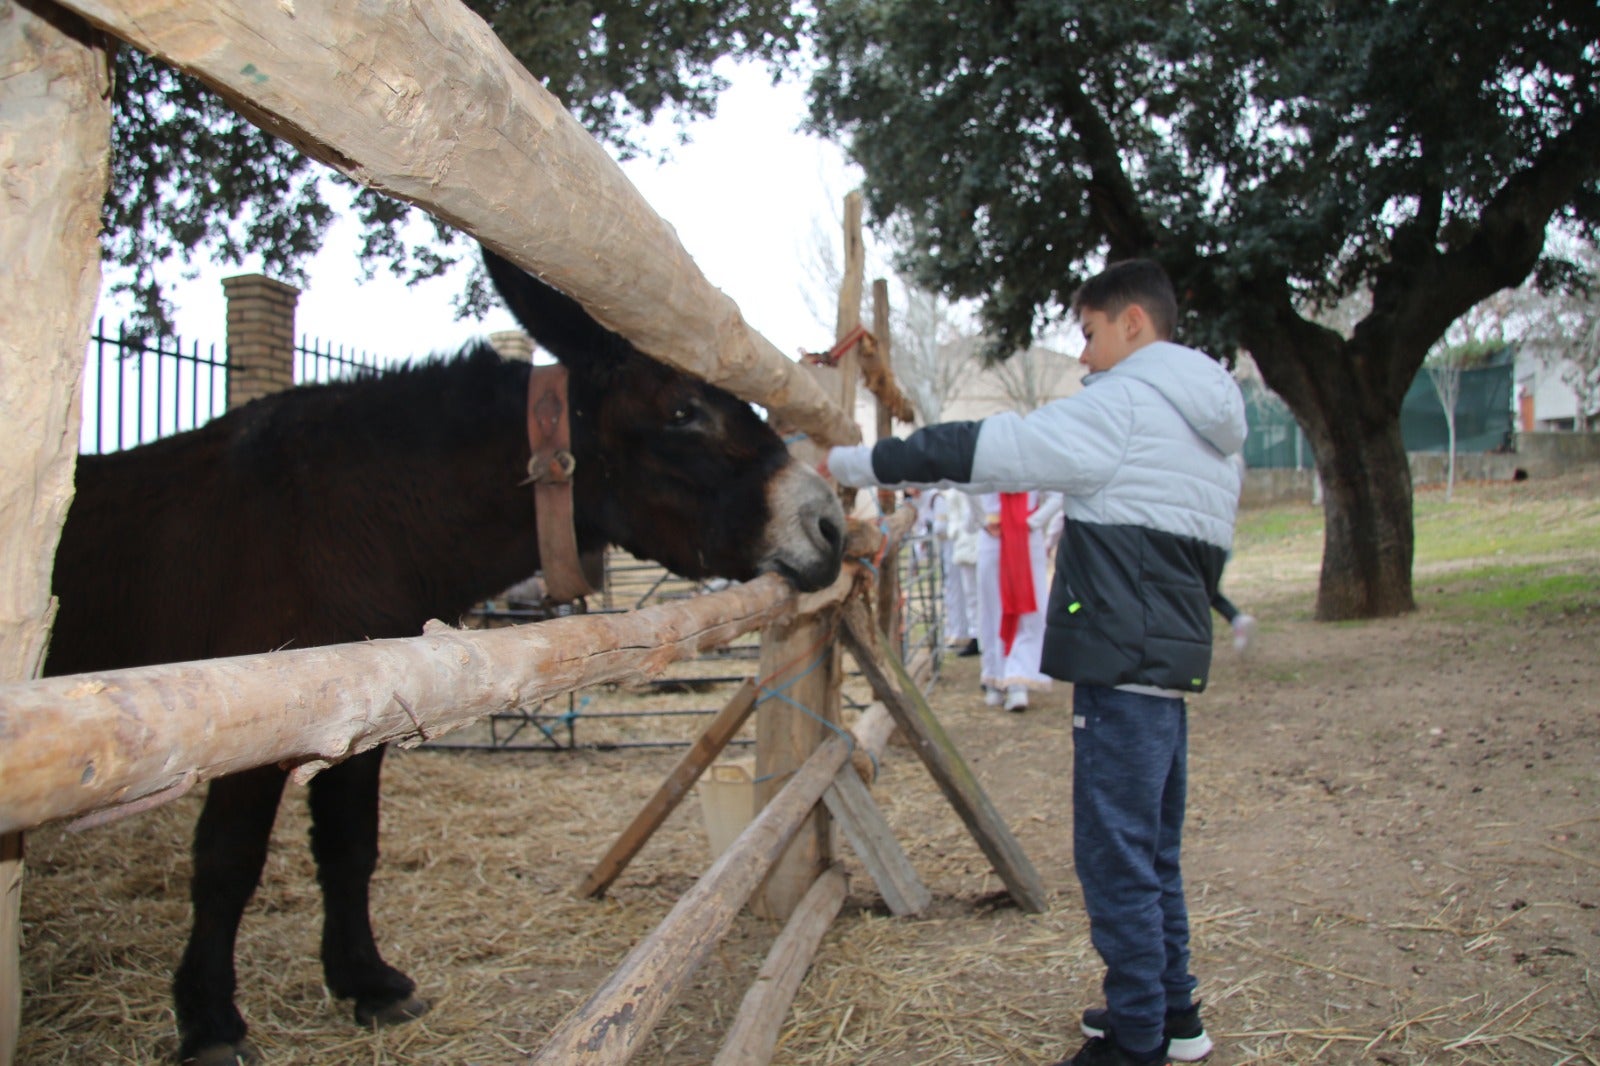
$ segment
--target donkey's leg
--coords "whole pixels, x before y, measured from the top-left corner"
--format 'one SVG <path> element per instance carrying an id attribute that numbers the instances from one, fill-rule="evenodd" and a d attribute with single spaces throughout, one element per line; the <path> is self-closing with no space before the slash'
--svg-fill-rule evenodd
<path id="1" fill-rule="evenodd" d="M 336 997 L 355 999 L 355 1018 L 360 1025 L 396 1024 L 414 1019 L 427 1011 L 430 1005 L 414 995 L 415 984 L 408 976 L 383 962 L 375 943 L 369 917 L 369 884 L 378 858 L 379 785 L 383 746 L 326 769 L 312 780 L 310 797 L 312 816 L 311 842 L 324 899 L 322 958 L 327 985 Z"/>
<path id="2" fill-rule="evenodd" d="M 234 949 L 242 912 L 259 883 L 286 774 L 275 767 L 265 767 L 213 780 L 195 831 L 191 888 L 193 922 L 190 937 L 174 979 L 173 992 L 180 1037 L 180 1057 L 186 1062 L 213 1064 L 255 1061 L 255 1053 L 245 1040 L 247 1026 L 234 1003 L 235 982 Z"/>

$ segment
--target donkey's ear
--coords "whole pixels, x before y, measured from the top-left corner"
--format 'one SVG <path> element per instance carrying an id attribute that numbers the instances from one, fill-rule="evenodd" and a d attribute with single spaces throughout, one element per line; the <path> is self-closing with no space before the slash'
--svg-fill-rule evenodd
<path id="1" fill-rule="evenodd" d="M 501 297 L 515 318 L 537 343 L 572 371 L 602 374 L 618 369 L 635 351 L 629 342 L 596 322 L 578 302 L 485 247 L 482 251 L 487 271 Z"/>

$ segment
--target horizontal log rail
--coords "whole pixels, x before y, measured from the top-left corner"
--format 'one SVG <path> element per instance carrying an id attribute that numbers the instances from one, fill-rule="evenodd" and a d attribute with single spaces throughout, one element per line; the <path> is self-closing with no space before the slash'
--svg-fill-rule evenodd
<path id="1" fill-rule="evenodd" d="M 77 675 L 0 685 L 0 832 L 26 829 L 55 820 L 132 813 L 179 797 L 200 782 L 257 765 L 294 765 L 301 781 L 328 764 L 387 742 L 420 742 L 497 711 L 510 710 L 592 685 L 657 676 L 671 663 L 720 645 L 793 611 L 805 613 L 841 601 L 854 586 L 856 567 L 852 565 L 830 589 L 800 597 L 779 578 L 771 575 L 710 595 L 618 615 L 577 615 L 526 626 L 487 630 L 457 630 L 437 625 L 421 636 Z"/>
<path id="2" fill-rule="evenodd" d="M 59 0 L 60 4 L 111 34 L 201 80 L 252 121 L 359 183 L 413 204 L 473 236 L 572 295 L 599 321 L 631 340 L 641 351 L 758 404 L 825 443 L 853 443 L 861 438 L 853 420 L 780 350 L 746 324 L 737 305 L 704 277 L 670 225 L 658 216 L 610 156 L 507 50 L 484 22 L 457 0 L 415 0 L 391 4 L 286 3 L 281 0 Z"/>
<path id="3" fill-rule="evenodd" d="M 202 781 L 268 763 L 293 766 L 302 782 L 326 765 L 387 742 L 420 743 L 480 718 L 560 696 L 591 685 L 656 677 L 671 665 L 793 613 L 802 616 L 842 603 L 886 545 L 905 536 L 915 512 L 904 507 L 884 522 L 851 522 L 844 570 L 832 587 L 802 596 L 772 574 L 716 593 L 620 614 L 575 615 L 519 627 L 468 631 L 433 624 L 424 635 L 0 684 L 0 834 L 69 818 L 107 820 L 174 800 Z"/>

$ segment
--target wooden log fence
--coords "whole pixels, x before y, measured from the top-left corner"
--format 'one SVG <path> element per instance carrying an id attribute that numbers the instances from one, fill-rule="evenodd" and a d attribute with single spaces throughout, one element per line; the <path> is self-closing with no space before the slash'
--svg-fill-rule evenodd
<path id="1" fill-rule="evenodd" d="M 422 636 L 103 672 L 0 685 L 0 832 L 26 829 L 56 820 L 131 813 L 179 797 L 200 781 L 271 762 L 294 765 L 301 781 L 325 765 L 387 742 L 419 742 L 491 713 L 547 699 L 590 685 L 654 676 L 670 665 L 797 611 L 815 611 L 848 595 L 855 579 L 854 566 L 828 589 L 799 598 L 779 577 L 769 576 L 710 595 L 618 615 L 575 615 L 533 625 L 490 630 L 457 630 L 441 626 Z"/>
<path id="2" fill-rule="evenodd" d="M 624 1062 L 782 855 L 802 822 L 837 818 L 896 911 L 914 911 L 926 897 L 866 788 L 893 722 L 906 732 L 1022 907 L 1042 907 L 1035 874 L 908 682 L 904 666 L 882 647 L 864 608 L 841 611 L 871 570 L 853 562 L 833 587 L 802 597 L 771 576 L 712 595 L 621 615 L 575 616 L 513 629 L 462 631 L 431 623 L 423 636 L 29 681 L 37 662 L 0 663 L 0 889 L 20 859 L 20 831 L 61 819 L 88 825 L 164 803 L 217 776 L 269 762 L 293 766 L 300 782 L 330 763 L 386 742 L 416 743 L 491 713 L 555 697 L 592 684 L 641 678 L 748 631 L 817 617 L 843 618 L 844 636 L 879 697 L 852 737 L 836 732 L 808 754 L 766 808 L 601 989 L 560 1027 L 535 1062 Z M 253 121 L 363 184 L 424 208 L 561 288 L 643 352 L 763 406 L 820 445 L 859 440 L 850 410 L 745 323 L 736 305 L 710 283 L 612 160 L 467 9 L 451 0 L 417 0 L 382 8 L 256 0 L 64 0 L 43 10 L 78 36 L 49 91 L 57 101 L 99 96 L 99 48 L 66 11 L 204 81 Z M 845 893 L 842 875 L 830 863 L 809 879 L 718 1062 L 765 1062 L 798 981 Z M 44 152 L 12 199 L 30 209 L 81 213 L 79 173 L 105 172 L 103 101 L 59 153 Z M 679 801 L 696 766 L 715 756 L 749 708 L 732 706 L 664 787 L 625 850 L 641 847 L 661 809 Z M 35 318 L 71 314 L 81 328 L 49 327 L 77 358 L 96 279 L 77 257 L 61 265 L 60 297 Z M 49 621 L 30 599 L 19 619 L 0 618 L 0 644 L 33 654 Z M 74 415 L 74 390 L 30 382 L 0 396 L 8 404 Z M 11 1060 L 17 990 L 13 966 L 0 959 L 0 1066 Z M 16 30 L 19 8 L 0 0 L 0 26 L 21 52 L 45 38 Z M 59 481 L 54 458 L 43 454 L 19 475 L 38 484 Z M 27 354 L 0 348 L 0 380 L 17 382 Z M 0 233 L 11 261 L 25 245 L 22 230 L 8 223 Z M 50 541 L 59 530 L 65 496 L 37 528 Z M 853 393 L 853 370 L 837 391 Z"/>
<path id="3" fill-rule="evenodd" d="M 1037 874 L 869 615 L 865 590 L 836 609 L 843 637 L 879 699 L 849 733 L 829 736 L 787 781 L 746 830 L 586 1002 L 564 1020 L 532 1062 L 539 1066 L 584 1062 L 604 1065 L 626 1063 L 767 876 L 773 874 L 787 845 L 820 805 L 831 810 L 894 914 L 918 913 L 931 900 L 880 813 L 856 767 L 858 757 L 873 769 L 896 723 L 990 860 L 1019 908 L 1034 914 L 1045 910 L 1046 896 Z M 842 893 L 837 867 L 830 865 L 808 884 L 730 1028 L 716 1063 L 766 1063 L 797 986 L 838 906 L 834 898 Z M 663 795 L 673 803 L 685 793 L 686 763 L 709 764 L 727 727 L 714 723 L 579 889 L 598 895 L 647 839 L 649 830 L 664 821 Z M 890 546 L 909 529 L 913 513 L 903 507 L 888 532 Z M 724 714 L 748 714 L 737 696 Z"/>

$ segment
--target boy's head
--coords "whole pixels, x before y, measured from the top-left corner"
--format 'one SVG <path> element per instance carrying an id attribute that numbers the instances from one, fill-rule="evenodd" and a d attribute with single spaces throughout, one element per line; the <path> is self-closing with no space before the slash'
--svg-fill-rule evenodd
<path id="1" fill-rule="evenodd" d="M 1109 369 L 1128 355 L 1150 343 L 1172 338 L 1177 316 L 1177 304 L 1174 289 L 1164 270 L 1154 260 L 1138 259 L 1116 262 L 1083 283 L 1073 295 L 1072 310 L 1080 323 L 1087 344 L 1080 360 L 1094 373 Z"/>

